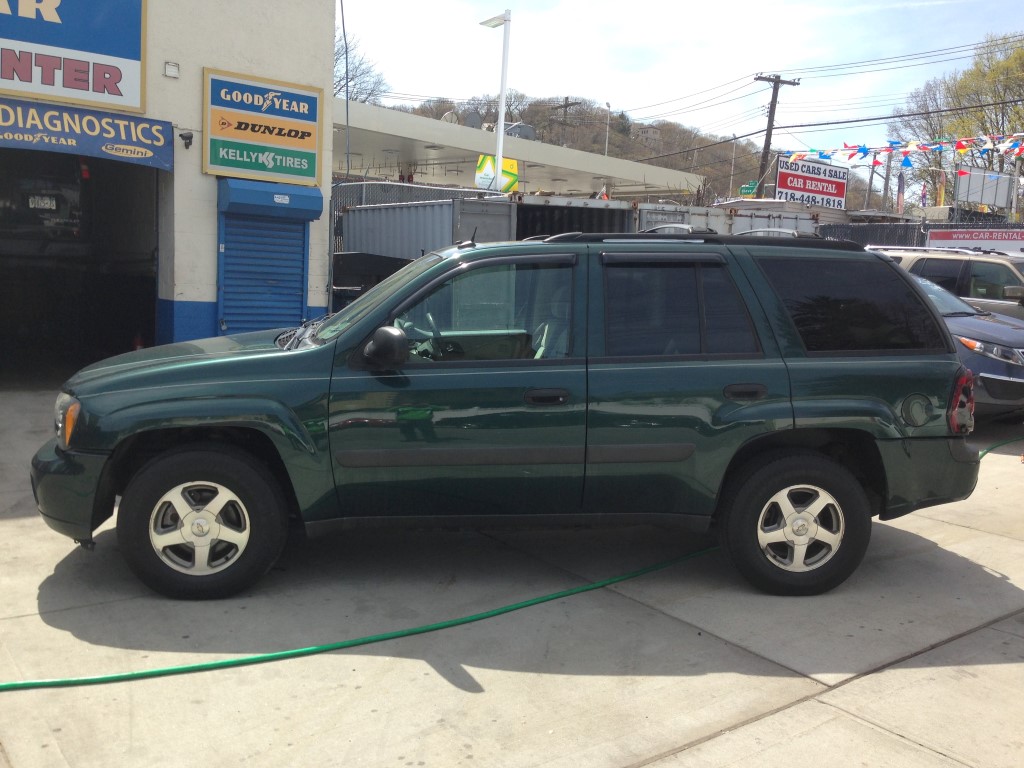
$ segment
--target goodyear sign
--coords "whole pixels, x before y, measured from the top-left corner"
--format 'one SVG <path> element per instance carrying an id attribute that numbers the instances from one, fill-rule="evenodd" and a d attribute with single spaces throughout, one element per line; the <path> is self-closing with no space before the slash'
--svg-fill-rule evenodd
<path id="1" fill-rule="evenodd" d="M 105 107 L 134 112 L 144 112 L 144 41 L 145 0 L 0 0 L 0 91 L 19 96 Z"/>
<path id="2" fill-rule="evenodd" d="M 0 98 L 0 147 L 42 150 L 119 160 L 169 171 L 173 169 L 172 125 L 167 122 L 126 115 L 4 98 Z"/>
<path id="3" fill-rule="evenodd" d="M 206 69 L 204 73 L 205 90 L 204 107 L 204 172 L 217 175 L 316 186 L 320 183 L 320 154 L 322 89 L 302 86 Z"/>

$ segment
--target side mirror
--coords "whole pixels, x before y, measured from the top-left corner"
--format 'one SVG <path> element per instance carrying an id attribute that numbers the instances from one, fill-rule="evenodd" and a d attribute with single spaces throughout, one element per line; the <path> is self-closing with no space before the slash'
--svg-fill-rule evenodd
<path id="1" fill-rule="evenodd" d="M 402 329 L 392 326 L 382 326 L 375 331 L 371 339 L 366 345 L 363 351 L 364 358 L 372 368 L 379 370 L 397 370 L 407 361 L 409 352 L 407 337 Z"/>
<path id="2" fill-rule="evenodd" d="M 1005 286 L 1003 290 L 1003 295 L 1006 300 L 1019 301 L 1024 298 L 1024 286 L 1016 286 Z"/>

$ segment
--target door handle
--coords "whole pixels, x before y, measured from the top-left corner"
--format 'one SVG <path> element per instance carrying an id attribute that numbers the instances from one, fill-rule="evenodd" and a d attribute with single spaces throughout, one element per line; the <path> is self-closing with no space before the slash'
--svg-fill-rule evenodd
<path id="1" fill-rule="evenodd" d="M 763 399 L 767 395 L 768 389 L 764 384 L 751 383 L 728 384 L 723 390 L 723 394 L 727 399 L 737 401 L 746 401 Z"/>
<path id="2" fill-rule="evenodd" d="M 553 388 L 528 389 L 523 397 L 528 404 L 549 406 L 552 405 L 563 405 L 569 402 L 570 397 L 570 393 L 567 389 Z"/>

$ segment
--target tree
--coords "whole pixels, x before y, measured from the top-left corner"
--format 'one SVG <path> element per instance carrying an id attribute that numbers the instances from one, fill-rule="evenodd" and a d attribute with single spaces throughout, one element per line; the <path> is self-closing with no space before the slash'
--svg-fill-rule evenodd
<path id="1" fill-rule="evenodd" d="M 972 66 L 968 70 L 932 80 L 910 94 L 906 109 L 897 111 L 888 129 L 900 141 L 956 140 L 963 138 L 1000 136 L 1020 131 L 1024 117 L 1024 51 L 1015 37 L 990 36 L 976 48 Z M 927 184 L 933 191 L 943 178 L 951 178 L 958 164 L 1004 172 L 1011 170 L 1014 159 L 992 148 L 983 151 L 975 145 L 963 153 L 952 150 L 916 152 L 909 155 L 915 167 L 908 173 L 912 181 Z"/>
<path id="2" fill-rule="evenodd" d="M 1024 119 L 1024 50 L 1018 42 L 1011 42 L 1011 38 L 990 36 L 977 49 L 972 68 L 954 78 L 948 89 L 949 107 L 956 109 L 950 121 L 950 127 L 956 137 L 1003 135 L 1021 130 Z M 999 152 L 972 152 L 965 159 L 969 164 L 999 171 L 1006 170 L 1007 157 Z"/>
<path id="3" fill-rule="evenodd" d="M 334 52 L 334 95 L 345 98 L 347 88 L 349 100 L 359 102 L 380 105 L 382 96 L 388 91 L 389 85 L 383 76 L 378 72 L 374 64 L 358 51 L 358 38 L 348 37 L 347 56 L 345 40 L 340 34 L 336 37 Z"/>
<path id="4" fill-rule="evenodd" d="M 413 114 L 434 119 L 440 119 L 444 114 L 456 110 L 456 106 L 453 100 L 445 98 L 434 98 L 423 102 L 411 110 Z"/>
<path id="5" fill-rule="evenodd" d="M 942 111 L 948 103 L 947 94 L 951 86 L 951 78 L 936 78 L 926 82 L 924 86 L 911 92 L 905 109 L 896 111 L 897 120 L 889 125 L 889 133 L 902 142 L 922 141 L 937 137 L 946 137 L 950 131 L 948 114 Z M 929 151 L 921 153 L 914 153 L 910 156 L 914 166 L 905 173 L 911 183 L 927 184 L 929 189 L 935 191 L 945 170 L 944 156 L 950 153 Z M 933 192 L 933 199 L 937 200 L 936 193 Z"/>

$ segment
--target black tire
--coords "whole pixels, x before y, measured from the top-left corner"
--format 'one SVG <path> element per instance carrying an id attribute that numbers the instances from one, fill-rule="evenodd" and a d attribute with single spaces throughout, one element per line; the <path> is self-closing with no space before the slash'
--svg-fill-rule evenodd
<path id="1" fill-rule="evenodd" d="M 117 517 L 117 537 L 122 554 L 137 577 L 155 591 L 172 598 L 211 599 L 227 597 L 251 586 L 273 566 L 287 538 L 287 514 L 280 488 L 263 465 L 245 453 L 231 447 L 205 444 L 180 448 L 151 460 L 132 478 L 122 496 Z"/>
<path id="2" fill-rule="evenodd" d="M 814 595 L 829 591 L 847 579 L 861 562 L 869 544 L 871 532 L 871 512 L 867 496 L 859 483 L 845 467 L 816 453 L 790 453 L 771 460 L 756 462 L 743 469 L 728 485 L 723 500 L 720 534 L 722 546 L 740 573 L 755 587 L 776 595 Z M 788 521 L 783 513 L 783 507 L 789 510 Z"/>

